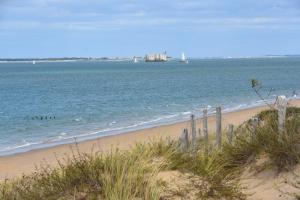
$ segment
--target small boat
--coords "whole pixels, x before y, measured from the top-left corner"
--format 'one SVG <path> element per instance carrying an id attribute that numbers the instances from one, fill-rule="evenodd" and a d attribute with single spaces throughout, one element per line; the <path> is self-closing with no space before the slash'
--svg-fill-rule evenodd
<path id="1" fill-rule="evenodd" d="M 138 63 L 138 61 L 137 57 L 134 57 L 133 61 L 134 63 Z"/>
<path id="2" fill-rule="evenodd" d="M 182 55 L 180 62 L 188 64 L 190 62 L 185 58 L 185 54 L 183 52 Z"/>
<path id="3" fill-rule="evenodd" d="M 35 59 L 34 61 L 33 59 L 32 64 L 35 65 L 36 63 Z"/>

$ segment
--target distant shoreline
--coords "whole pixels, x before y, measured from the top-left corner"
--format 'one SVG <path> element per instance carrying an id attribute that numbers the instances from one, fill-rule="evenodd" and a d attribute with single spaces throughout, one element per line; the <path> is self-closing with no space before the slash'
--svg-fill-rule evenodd
<path id="1" fill-rule="evenodd" d="M 60 57 L 54 58 L 56 57 L 50 58 L 0 58 L 0 63 L 6 63 L 25 62 L 34 62 L 32 61 L 41 62 L 62 62 L 83 61 L 131 61 L 135 56 L 131 57 Z M 285 58 L 296 57 L 300 57 L 300 53 L 299 55 L 295 54 L 296 55 L 272 55 L 252 56 L 244 56 L 238 57 L 240 56 L 234 57 L 230 56 L 210 57 L 191 57 L 188 59 L 231 59 L 256 58 Z M 171 57 L 169 59 L 171 60 L 175 60 L 180 59 Z M 143 59 L 142 55 L 135 58 Z"/>
<path id="2" fill-rule="evenodd" d="M 81 61 L 107 61 L 116 60 L 114 61 L 123 60 L 131 60 L 131 58 L 110 58 L 102 57 L 104 58 L 99 58 L 77 57 L 71 58 L 38 58 L 18 59 L 20 58 L 12 59 L 0 59 L 0 63 L 13 63 L 18 62 L 25 63 L 29 62 L 30 63 L 35 61 L 36 62 L 64 62 Z"/>

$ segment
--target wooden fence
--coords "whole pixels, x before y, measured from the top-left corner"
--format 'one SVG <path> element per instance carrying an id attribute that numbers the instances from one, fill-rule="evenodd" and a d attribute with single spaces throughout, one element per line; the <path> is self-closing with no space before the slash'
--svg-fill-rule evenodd
<path id="1" fill-rule="evenodd" d="M 189 137 L 189 133 L 188 128 L 183 129 L 182 133 L 179 139 L 179 145 L 182 152 L 188 151 L 195 152 L 197 149 L 197 142 L 199 137 L 203 137 L 205 153 L 206 154 L 208 153 L 209 145 L 208 121 L 208 110 L 204 108 L 202 118 L 202 132 L 200 127 L 198 130 L 198 134 L 197 135 L 196 120 L 195 115 L 191 115 L 190 122 L 191 126 L 190 131 L 191 129 L 191 137 Z M 285 126 L 286 110 L 288 99 L 284 96 L 278 96 L 276 100 L 274 108 L 276 108 L 278 113 L 278 128 L 279 134 L 283 134 L 285 130 Z M 215 121 L 216 125 L 215 134 L 215 142 L 216 142 L 214 146 L 220 150 L 222 146 L 222 112 L 221 107 L 216 107 Z M 228 143 L 231 144 L 233 143 L 234 135 L 234 125 L 229 123 L 227 127 L 227 132 L 226 132 Z M 259 120 L 257 117 L 253 117 L 250 121 L 250 129 L 252 134 L 255 135 L 257 128 L 259 124 Z"/>

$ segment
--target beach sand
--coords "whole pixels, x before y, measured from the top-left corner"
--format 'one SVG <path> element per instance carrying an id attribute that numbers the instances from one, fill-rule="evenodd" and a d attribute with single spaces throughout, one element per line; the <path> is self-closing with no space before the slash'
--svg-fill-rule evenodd
<path id="1" fill-rule="evenodd" d="M 182 122 L 169 125 L 165 125 L 141 130 L 125 133 L 118 135 L 104 137 L 97 139 L 81 142 L 76 145 L 75 143 L 71 144 L 66 144 L 48 148 L 40 149 L 8 156 L 4 156 L 0 157 L 0 180 L 3 180 L 17 177 L 23 174 L 28 174 L 32 172 L 37 168 L 35 167 L 46 163 L 52 166 L 57 165 L 57 159 L 61 159 L 68 155 L 72 155 L 72 149 L 77 152 L 77 148 L 81 152 L 88 153 L 98 151 L 107 151 L 117 146 L 120 149 L 126 149 L 138 142 L 148 142 L 156 139 L 169 137 L 176 140 L 180 135 L 183 128 L 190 128 L 190 122 Z M 230 122 L 230 124 L 239 125 L 259 112 L 268 108 L 267 106 L 258 107 L 222 114 L 222 128 L 225 129 Z M 209 134 L 214 134 L 215 125 L 215 117 L 211 116 L 208 120 L 208 128 Z M 300 100 L 293 100 L 288 103 L 293 106 L 300 106 Z M 197 120 L 197 129 L 202 128 L 201 119 Z"/>

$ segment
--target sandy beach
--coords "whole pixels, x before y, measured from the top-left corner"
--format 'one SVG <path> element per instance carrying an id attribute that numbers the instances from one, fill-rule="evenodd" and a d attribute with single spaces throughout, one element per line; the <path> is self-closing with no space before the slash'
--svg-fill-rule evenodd
<path id="1" fill-rule="evenodd" d="M 117 135 L 104 137 L 98 139 L 81 142 L 77 144 L 66 144 L 48 148 L 40 149 L 8 156 L 4 156 L 0 157 L 0 180 L 3 180 L 17 177 L 23 174 L 28 174 L 34 171 L 37 166 L 47 163 L 51 166 L 57 165 L 57 159 L 62 159 L 67 155 L 71 155 L 73 150 L 77 151 L 77 146 L 80 152 L 88 153 L 94 151 L 107 151 L 114 147 L 117 147 L 121 149 L 126 149 L 138 142 L 145 142 L 156 139 L 170 137 L 174 139 L 178 138 L 183 128 L 190 128 L 190 122 L 182 122 L 169 125 L 165 125 Z M 222 117 L 222 128 L 225 129 L 229 123 L 236 125 L 238 125 L 242 123 L 259 112 L 267 108 L 266 106 L 262 106 L 223 114 Z M 215 125 L 215 120 L 213 115 L 208 120 L 209 131 L 210 135 L 214 133 Z M 300 106 L 300 100 L 291 100 L 288 105 L 295 106 Z M 197 129 L 202 127 L 201 119 L 197 119 Z"/>

